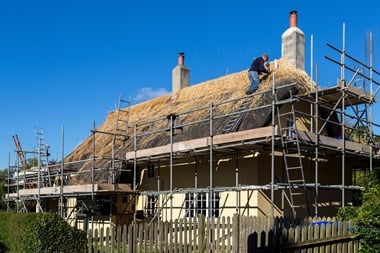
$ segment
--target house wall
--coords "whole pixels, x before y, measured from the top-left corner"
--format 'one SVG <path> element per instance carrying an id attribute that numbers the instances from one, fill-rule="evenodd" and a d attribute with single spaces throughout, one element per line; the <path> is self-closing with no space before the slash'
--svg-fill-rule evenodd
<path id="1" fill-rule="evenodd" d="M 66 201 L 66 218 L 68 223 L 72 226 L 76 226 L 77 215 L 76 214 L 75 207 L 77 204 L 77 198 L 73 198 L 75 197 L 71 198 L 67 198 Z"/>
<path id="2" fill-rule="evenodd" d="M 219 203 L 220 207 L 218 211 L 218 216 L 232 217 L 236 213 L 247 216 L 267 216 L 271 214 L 271 205 L 270 200 L 265 193 L 259 190 L 242 190 L 240 191 L 224 191 L 219 193 L 220 199 Z M 169 194 L 163 194 L 159 196 L 155 209 L 159 211 L 161 220 L 172 220 L 187 217 L 186 214 L 185 193 L 173 193 L 172 205 L 169 200 Z M 147 207 L 148 195 L 142 194 L 139 198 L 137 209 L 143 211 Z M 277 207 L 275 207 L 274 212 L 275 216 L 281 216 L 281 210 Z M 205 211 L 209 212 L 207 207 Z"/>
<path id="3" fill-rule="evenodd" d="M 236 184 L 236 169 L 238 165 L 238 185 L 243 186 L 260 186 L 269 185 L 271 181 L 271 157 L 269 153 L 262 152 L 259 156 L 250 158 L 241 158 L 236 163 L 236 157 L 228 161 L 214 162 L 213 175 L 213 185 L 215 188 L 222 187 L 234 187 Z M 237 193 L 233 191 L 226 190 L 220 194 L 220 205 L 222 208 L 220 215 L 225 216 L 230 216 L 236 212 L 236 206 L 240 207 L 240 212 L 249 215 L 271 215 L 270 194 L 270 190 L 258 191 L 243 190 Z M 200 161 L 197 165 L 173 166 L 173 189 L 184 189 L 195 190 L 195 182 L 197 174 L 197 188 L 207 188 L 209 184 L 209 164 L 205 161 Z M 329 159 L 329 162 L 319 162 L 318 167 L 318 182 L 322 185 L 337 185 L 341 184 L 342 173 L 339 158 Z M 318 194 L 318 200 L 319 206 L 318 211 L 320 215 L 331 216 L 336 213 L 336 208 L 340 206 L 341 195 L 341 191 L 337 189 L 319 189 Z M 178 218 L 184 217 L 185 213 L 184 208 L 185 194 L 176 192 L 173 196 L 173 212 L 170 214 L 168 196 L 161 198 L 159 204 L 162 208 L 163 203 L 168 207 L 162 209 L 163 214 L 161 218 L 167 218 L 171 215 Z M 302 159 L 304 170 L 304 176 L 307 184 L 315 184 L 315 163 L 309 158 Z M 278 154 L 275 158 L 275 180 L 279 183 L 287 184 L 286 172 L 283 165 L 282 155 Z M 284 206 L 284 211 L 286 215 L 291 215 L 291 210 L 288 204 L 282 202 L 282 190 L 275 191 L 276 216 L 281 214 L 280 206 Z M 160 190 L 165 191 L 169 191 L 169 168 L 160 167 Z M 158 191 L 158 187 L 157 175 L 153 178 L 143 178 L 141 188 L 145 191 Z M 298 214 L 304 216 L 312 215 L 314 212 L 315 191 L 309 189 L 308 194 L 308 199 L 311 212 L 310 215 L 306 209 L 302 209 L 296 210 Z M 144 210 L 147 201 L 146 196 L 140 196 L 138 201 L 137 210 Z M 351 169 L 347 168 L 345 172 L 345 185 L 352 184 L 351 175 Z M 348 193 L 345 200 L 349 203 L 352 199 Z M 146 176 L 148 173 L 142 173 Z"/>
<path id="4" fill-rule="evenodd" d="M 296 102 L 295 101 L 294 106 L 296 117 L 296 122 L 297 130 L 314 132 L 311 128 L 311 122 L 315 120 L 310 118 L 312 117 L 308 115 L 314 115 L 309 111 L 311 110 L 310 105 L 312 104 L 308 103 L 300 102 Z M 291 110 L 291 105 L 292 104 L 288 103 L 281 106 L 280 113 L 290 112 Z M 281 124 L 282 128 L 286 126 L 286 118 L 292 119 L 291 118 L 293 117 L 290 115 L 287 117 L 282 117 Z M 318 123 L 319 129 L 324 123 L 323 119 L 322 121 L 321 119 L 321 115 L 319 115 Z M 325 128 L 324 128 L 321 133 L 323 135 L 328 136 L 328 134 Z M 278 121 L 276 117 L 276 124 L 278 124 Z"/>
<path id="5" fill-rule="evenodd" d="M 237 162 L 236 156 L 229 159 L 216 159 L 213 163 L 212 179 L 214 188 L 222 187 L 227 188 L 220 194 L 220 204 L 223 209 L 220 215 L 229 216 L 236 212 L 236 205 L 240 206 L 240 211 L 250 215 L 271 214 L 270 199 L 270 190 L 263 190 L 261 195 L 244 190 L 237 195 L 233 190 L 229 191 L 227 187 L 235 187 L 238 179 L 237 186 L 268 186 L 271 182 L 271 155 L 266 151 L 258 151 L 261 153 L 256 157 L 244 158 L 240 157 Z M 209 162 L 206 160 L 200 160 L 196 163 L 179 166 L 173 166 L 173 190 L 178 189 L 183 190 L 188 188 L 190 192 L 196 188 L 207 188 L 210 183 L 210 173 Z M 328 186 L 334 185 L 337 186 L 342 183 L 341 157 L 334 157 L 322 162 L 318 162 L 318 184 Z M 168 167 L 155 168 L 154 178 L 147 178 L 147 173 L 141 173 L 145 176 L 141 179 L 142 184 L 140 188 L 143 191 L 169 191 L 170 181 L 170 171 Z M 336 210 L 341 204 L 341 191 L 338 189 L 318 189 L 319 214 L 329 216 L 336 214 Z M 276 152 L 274 159 L 275 182 L 280 183 L 287 184 L 287 180 L 286 173 L 281 152 Z M 302 159 L 305 182 L 308 184 L 315 184 L 315 164 L 311 157 L 306 157 Z M 173 198 L 173 217 L 184 217 L 184 205 L 185 195 L 177 193 Z M 287 202 L 283 203 L 282 190 L 277 190 L 274 194 L 276 209 L 280 215 L 280 208 L 284 205 L 284 211 L 286 215 L 291 215 L 291 210 Z M 296 210 L 299 215 L 307 216 L 314 214 L 315 191 L 310 189 L 308 192 L 308 200 L 311 213 L 309 214 L 306 209 Z M 353 184 L 351 176 L 352 170 L 346 163 L 345 178 L 345 185 Z M 138 209 L 143 211 L 146 200 L 144 196 L 140 196 L 138 202 Z M 346 198 L 346 202 L 352 202 L 351 194 L 347 191 Z M 171 211 L 163 210 L 163 217 L 169 217 Z M 169 206 L 167 199 L 162 197 L 160 204 L 164 203 Z M 289 159 L 289 166 L 292 166 L 292 162 L 297 165 L 298 161 Z M 261 196 L 265 196 L 266 200 L 259 200 Z M 158 174 L 160 178 L 159 183 L 157 178 Z"/>
<path id="6" fill-rule="evenodd" d="M 238 164 L 236 164 L 236 158 L 232 158 L 227 161 L 224 159 L 216 159 L 213 163 L 213 187 L 224 186 L 236 186 L 236 167 L 239 167 L 239 183 L 244 184 L 255 185 L 259 183 L 259 178 L 258 174 L 259 168 L 258 163 L 258 159 L 239 159 Z M 180 166 L 173 166 L 173 188 L 205 188 L 209 186 L 210 182 L 210 166 L 208 160 L 200 160 L 199 162 Z M 143 177 L 141 187 L 142 190 L 158 190 L 158 175 L 160 178 L 159 182 L 160 186 L 160 190 L 170 190 L 170 167 L 162 167 L 160 168 L 155 168 L 154 177 L 152 178 L 148 178 L 147 173 L 142 173 Z"/>
<path id="7" fill-rule="evenodd" d="M 112 224 L 117 225 L 129 224 L 133 219 L 133 208 L 131 205 L 133 201 L 133 198 L 132 198 L 127 195 L 118 195 L 115 197 L 116 207 L 116 212 L 115 214 L 111 216 L 111 220 Z"/>

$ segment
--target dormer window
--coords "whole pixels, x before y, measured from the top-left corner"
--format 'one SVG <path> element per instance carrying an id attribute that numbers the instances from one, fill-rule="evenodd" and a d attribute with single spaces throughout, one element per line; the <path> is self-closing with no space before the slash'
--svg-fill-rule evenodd
<path id="1" fill-rule="evenodd" d="M 295 123 L 293 119 L 292 118 L 288 118 L 287 120 L 286 118 L 286 136 L 289 137 L 295 137 Z"/>
<path id="2" fill-rule="evenodd" d="M 179 126 L 180 124 L 179 119 L 179 115 L 172 113 L 168 115 L 167 116 L 167 120 L 168 120 L 167 124 L 168 130 L 166 130 L 170 132 L 171 127 L 172 128 L 173 134 L 174 135 L 175 135 L 179 134 L 183 132 L 183 127 Z"/>

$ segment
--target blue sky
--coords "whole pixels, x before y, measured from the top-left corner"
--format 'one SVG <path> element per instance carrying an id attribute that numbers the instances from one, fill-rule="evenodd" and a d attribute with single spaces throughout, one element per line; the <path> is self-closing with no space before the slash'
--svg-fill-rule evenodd
<path id="1" fill-rule="evenodd" d="M 348 53 L 364 61 L 368 58 L 365 49 L 366 34 L 372 31 L 374 39 L 374 68 L 380 71 L 379 60 L 380 22 L 378 17 L 380 8 L 375 0 L 353 4 L 346 1 L 240 1 L 152 1 L 115 1 L 81 0 L 49 1 L 45 0 L 25 1 L 0 1 L 0 110 L 1 114 L 0 135 L 0 168 L 7 168 L 9 151 L 12 165 L 15 157 L 12 135 L 18 134 L 24 150 L 32 150 L 36 145 L 34 129 L 44 129 L 46 141 L 50 144 L 51 159 L 60 160 L 62 151 L 61 132 L 65 127 L 65 154 L 71 151 L 90 133 L 94 120 L 98 127 L 105 119 L 108 112 L 115 110 L 119 94 L 130 98 L 136 103 L 171 91 L 171 72 L 177 61 L 177 52 L 184 51 L 186 56 L 185 61 L 191 72 L 191 85 L 248 68 L 252 58 L 265 52 L 270 54 L 272 60 L 281 56 L 281 34 L 289 27 L 289 11 L 298 10 L 298 25 L 306 37 L 306 71 L 310 74 L 310 35 L 314 38 L 314 63 L 318 62 L 318 78 L 320 86 L 334 86 L 340 74 L 338 67 L 325 59 L 325 54 L 339 60 L 339 55 L 326 46 L 327 41 L 341 49 L 342 45 L 342 24 L 346 23 L 346 49 Z"/>

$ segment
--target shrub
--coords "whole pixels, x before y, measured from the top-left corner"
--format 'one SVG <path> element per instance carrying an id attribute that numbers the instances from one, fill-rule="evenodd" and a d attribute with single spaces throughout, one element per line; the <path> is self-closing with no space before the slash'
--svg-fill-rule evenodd
<path id="1" fill-rule="evenodd" d="M 358 207 L 352 207 L 339 210 L 338 217 L 345 220 L 352 219 L 355 224 L 354 229 L 356 233 L 360 236 L 360 252 L 368 253 L 371 252 L 380 252 L 380 187 L 379 183 L 380 183 L 378 175 L 372 174 L 369 178 L 366 186 L 362 196 L 362 205 Z"/>
<path id="2" fill-rule="evenodd" d="M 0 243 L 3 244 L 5 252 L 28 252 L 36 252 L 47 253 L 54 252 L 67 253 L 71 252 L 78 253 L 86 252 L 86 248 L 87 240 L 85 232 L 79 230 L 71 227 L 60 217 L 58 215 L 50 213 L 3 213 L 0 217 Z"/>
<path id="3" fill-rule="evenodd" d="M 359 208 L 358 206 L 356 221 L 358 232 L 361 238 L 361 252 L 380 252 L 380 189 L 379 180 L 374 177 L 371 177 L 365 190 L 363 193 L 363 197 L 362 199 L 363 203 Z"/>

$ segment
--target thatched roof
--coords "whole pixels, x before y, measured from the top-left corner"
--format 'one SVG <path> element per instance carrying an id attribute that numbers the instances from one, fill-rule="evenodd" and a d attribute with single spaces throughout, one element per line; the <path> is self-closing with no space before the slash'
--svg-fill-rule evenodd
<path id="1" fill-rule="evenodd" d="M 203 82 L 180 90 L 175 95 L 170 94 L 131 106 L 129 110 L 128 124 L 131 128 L 137 124 L 136 131 L 138 135 L 138 149 L 154 147 L 168 144 L 170 140 L 166 131 L 157 132 L 168 127 L 167 115 L 174 114 L 179 114 L 177 125 L 184 124 L 182 133 L 174 136 L 174 142 L 208 136 L 210 132 L 208 119 L 210 111 L 209 106 L 214 103 L 213 112 L 213 134 L 220 134 L 229 118 L 220 116 L 236 111 L 242 102 L 239 98 L 246 97 L 245 92 L 249 86 L 247 70 L 227 75 L 216 79 Z M 276 87 L 292 83 L 298 83 L 291 89 L 296 93 L 310 91 L 311 80 L 305 71 L 297 69 L 285 59 L 279 59 L 278 68 L 275 72 L 274 83 Z M 240 126 L 239 130 L 261 127 L 267 125 L 271 116 L 271 109 L 267 108 L 246 113 Z M 93 139 L 90 134 L 65 160 L 69 162 L 85 159 L 92 157 L 93 149 Z M 112 135 L 104 134 L 96 134 L 95 143 L 96 157 L 110 157 L 113 139 Z M 118 139 L 114 141 L 118 147 L 115 157 L 120 157 L 127 152 L 133 150 L 133 129 L 129 129 L 129 135 L 132 137 L 125 141 Z M 103 124 L 96 130 L 107 132 L 114 132 L 117 119 L 117 112 L 110 112 Z M 255 108 L 272 100 L 271 95 L 270 92 L 251 97 L 250 108 Z M 257 93 L 270 89 L 273 84 L 273 74 L 261 82 Z M 95 176 L 96 181 L 105 181 L 108 173 L 100 173 Z M 280 89 L 278 95 L 281 99 L 289 95 L 288 89 Z M 100 168 L 108 167 L 107 162 L 99 162 L 95 167 Z M 77 169 L 91 168 L 91 163 L 86 164 Z M 222 101 L 237 99 L 225 104 L 220 104 Z M 141 136 L 139 134 L 152 132 L 152 134 Z M 196 121 L 197 124 L 187 125 Z M 200 109 L 194 111 L 195 107 Z M 270 67 L 274 67 L 272 62 Z M 142 122 L 152 122 L 144 124 Z"/>

